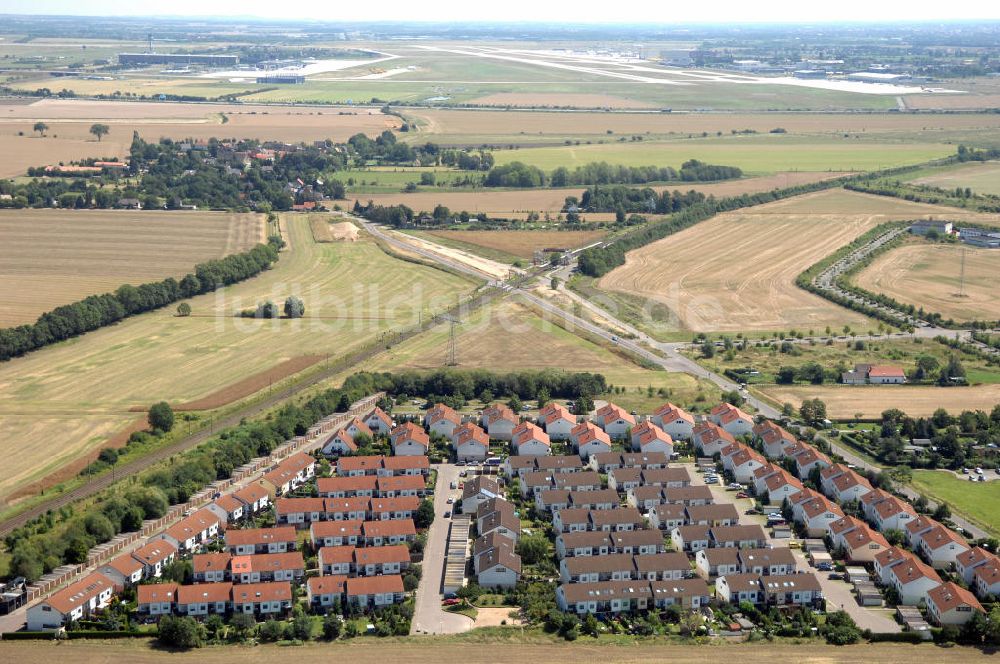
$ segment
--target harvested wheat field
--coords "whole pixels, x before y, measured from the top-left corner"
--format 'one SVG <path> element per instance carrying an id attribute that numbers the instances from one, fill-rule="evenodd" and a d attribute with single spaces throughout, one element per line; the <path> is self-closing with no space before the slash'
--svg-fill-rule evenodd
<path id="1" fill-rule="evenodd" d="M 334 360 L 375 339 L 381 331 L 416 324 L 422 315 L 440 311 L 474 287 L 467 279 L 388 256 L 366 234 L 354 242 L 313 243 L 307 215 L 290 214 L 283 217 L 284 236 L 289 246 L 272 269 L 253 279 L 189 300 L 192 316 L 176 317 L 172 308 L 147 313 L 0 365 L 0 453 L 9 460 L 0 483 L 0 502 L 21 484 L 37 480 L 102 448 L 110 435 L 137 417 L 131 409 L 164 399 L 173 404 L 201 401 L 203 407 L 221 406 L 225 399 L 237 399 L 315 361 L 320 356 Z M 306 317 L 294 320 L 241 319 L 234 314 L 268 299 L 278 303 L 294 293 L 305 302 Z"/>
<path id="2" fill-rule="evenodd" d="M 0 328 L 34 321 L 41 313 L 90 295 L 111 291 L 126 283 L 136 285 L 169 277 L 181 278 L 198 263 L 243 251 L 265 240 L 263 217 L 259 215 L 205 212 L 160 212 L 93 210 L 1 210 L 0 215 L 0 244 L 4 249 L 4 258 L 0 263 L 0 281 L 4 286 L 4 296 L 0 301 Z"/>
<path id="3" fill-rule="evenodd" d="M 568 108 L 597 108 L 638 109 L 653 108 L 657 106 L 649 102 L 636 100 L 618 96 L 602 94 L 570 93 L 554 93 L 497 93 L 472 99 L 466 102 L 471 105 L 496 106 Z"/>
<path id="4" fill-rule="evenodd" d="M 1000 274 L 1000 250 L 923 242 L 914 242 L 893 249 L 877 257 L 873 262 L 854 277 L 855 284 L 873 292 L 888 295 L 901 302 L 908 303 L 959 321 L 1000 319 L 1000 299 L 997 295 L 997 285 Z M 960 284 L 960 274 L 964 254 L 964 288 Z M 964 296 L 958 296 L 964 290 Z"/>
<path id="5" fill-rule="evenodd" d="M 956 414 L 964 410 L 980 409 L 989 412 L 995 405 L 1000 404 L 1000 383 L 961 387 L 911 386 L 907 385 L 889 386 L 855 386 L 841 385 L 819 386 L 777 386 L 761 388 L 762 394 L 779 404 L 790 403 L 797 408 L 804 399 L 819 398 L 826 404 L 828 416 L 832 418 L 852 418 L 860 412 L 863 418 L 880 417 L 884 410 L 897 408 L 914 417 L 931 415 L 939 407 Z"/>
<path id="6" fill-rule="evenodd" d="M 643 410 L 655 408 L 655 396 L 647 401 L 645 390 L 648 386 L 668 388 L 671 399 L 688 406 L 694 406 L 697 393 L 702 393 L 709 404 L 718 397 L 718 389 L 687 374 L 645 369 L 609 348 L 586 339 L 557 325 L 557 321 L 545 319 L 526 305 L 504 300 L 464 316 L 456 328 L 456 357 L 459 368 L 481 368 L 502 371 L 551 368 L 572 371 L 591 371 L 603 374 L 610 384 L 627 387 L 629 393 L 615 396 L 615 401 L 624 407 Z M 374 371 L 391 371 L 403 368 L 428 369 L 444 367 L 448 360 L 450 325 L 439 325 L 425 333 L 390 349 L 373 359 L 368 368 Z"/>
<path id="7" fill-rule="evenodd" d="M 374 135 L 401 124 L 398 118 L 381 114 L 377 109 L 359 109 L 343 110 L 325 108 L 248 106 L 225 104 L 198 104 L 45 99 L 28 104 L 0 103 L 0 151 L 4 156 L 0 169 L 0 178 L 24 175 L 27 168 L 92 157 L 126 157 L 135 130 L 147 141 L 155 141 L 162 137 L 177 139 L 250 138 L 296 142 L 329 139 L 344 140 L 359 132 Z M 111 132 L 99 142 L 89 133 L 89 127 L 96 122 L 108 124 Z M 32 132 L 32 127 L 37 120 L 50 125 L 45 137 Z"/>
<path id="8" fill-rule="evenodd" d="M 943 650 L 930 644 L 868 643 L 849 646 L 830 646 L 817 641 L 804 644 L 760 642 L 756 643 L 666 644 L 644 639 L 623 645 L 610 640 L 579 640 L 573 643 L 555 642 L 553 636 L 522 636 L 520 628 L 513 627 L 450 637 L 380 638 L 376 645 L 370 637 L 332 643 L 309 643 L 294 648 L 294 658 L 301 664 L 325 664 L 332 661 L 380 664 L 386 661 L 404 661 L 414 664 L 436 664 L 449 661 L 471 664 L 493 664 L 500 649 L 511 661 L 528 661 L 540 664 L 577 664 L 584 660 L 627 664 L 704 664 L 705 660 L 738 661 L 744 664 L 771 664 L 777 660 L 807 664 L 933 664 L 946 661 L 952 664 L 984 662 L 984 651 L 975 648 L 955 647 Z M 230 645 L 205 647 L 189 651 L 177 651 L 154 648 L 149 641 L 138 639 L 96 640 L 87 639 L 64 641 L 0 641 L 0 657 L 21 664 L 49 664 L 55 657 L 85 664 L 108 664 L 124 661 L 134 664 L 229 664 L 237 658 L 252 658 L 264 661 L 278 660 L 289 655 L 289 647 L 269 644 L 248 648 Z"/>
<path id="9" fill-rule="evenodd" d="M 984 194 L 1000 195 L 1000 165 L 996 162 L 987 162 L 985 163 L 967 163 L 956 167 L 941 171 L 913 181 L 917 184 L 924 184 L 949 189 L 959 187 L 972 189 L 975 193 Z"/>
<path id="10" fill-rule="evenodd" d="M 606 234 L 598 231 L 459 231 L 428 231 L 427 235 L 447 241 L 451 241 L 497 251 L 531 260 L 535 251 L 550 248 L 575 249 L 599 241 Z"/>
<path id="11" fill-rule="evenodd" d="M 364 204 L 370 201 L 382 205 L 395 205 L 404 204 L 417 211 L 429 211 L 439 204 L 449 207 L 453 211 L 466 211 L 473 214 L 483 212 L 491 216 L 507 218 L 524 218 L 530 212 L 557 214 L 565 205 L 565 197 L 572 196 L 581 197 L 584 187 L 493 191 L 487 190 L 401 193 L 387 194 L 354 194 L 348 196 Z M 834 178 L 844 174 L 835 172 L 785 172 L 772 175 L 713 183 L 694 183 L 680 182 L 664 185 L 655 185 L 650 188 L 660 192 L 666 190 L 697 191 L 718 197 L 724 197 L 765 191 Z M 614 214 L 588 214 L 583 215 L 589 220 L 614 220 Z"/>
<path id="12" fill-rule="evenodd" d="M 835 189 L 808 194 L 761 206 L 723 214 L 627 254 L 626 263 L 600 279 L 598 287 L 654 300 L 670 308 L 686 330 L 739 332 L 783 330 L 866 325 L 867 318 L 798 288 L 794 282 L 799 273 L 872 227 L 893 219 L 914 219 L 949 211 L 944 208 Z"/>

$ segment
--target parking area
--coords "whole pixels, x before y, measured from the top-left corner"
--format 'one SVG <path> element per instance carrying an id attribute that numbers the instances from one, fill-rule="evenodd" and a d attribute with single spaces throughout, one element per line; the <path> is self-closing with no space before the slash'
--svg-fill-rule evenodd
<path id="1" fill-rule="evenodd" d="M 829 572 L 822 572 L 811 566 L 804 551 L 795 547 L 792 552 L 797 562 L 797 570 L 815 573 L 827 602 L 828 611 L 842 609 L 850 615 L 861 629 L 870 629 L 874 632 L 885 633 L 901 632 L 902 628 L 893 618 L 893 610 L 882 607 L 866 607 L 859 605 L 854 595 L 851 584 L 845 580 L 829 579 Z M 755 507 L 754 498 L 737 498 L 738 491 L 728 489 L 720 472 L 718 483 L 708 484 L 716 503 L 731 503 L 738 509 L 741 525 L 757 524 L 763 526 L 768 537 L 768 545 L 773 548 L 788 547 L 793 539 L 773 537 L 771 529 L 767 527 L 768 518 L 766 514 L 746 514 L 747 510 Z M 696 463 L 686 464 L 691 474 L 693 484 L 706 484 L 704 475 L 699 472 Z"/>

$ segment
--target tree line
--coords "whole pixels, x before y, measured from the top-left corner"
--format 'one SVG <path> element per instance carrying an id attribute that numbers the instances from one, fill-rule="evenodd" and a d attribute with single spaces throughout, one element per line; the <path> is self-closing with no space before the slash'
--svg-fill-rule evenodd
<path id="1" fill-rule="evenodd" d="M 490 187 L 532 188 L 545 186 L 560 187 L 578 185 L 615 184 L 639 184 L 676 181 L 695 182 L 717 181 L 742 177 L 742 171 L 738 167 L 714 165 L 692 159 L 684 162 L 679 170 L 669 167 L 643 166 L 618 166 L 602 162 L 593 162 L 577 167 L 572 171 L 564 167 L 558 167 L 549 175 L 537 167 L 516 161 L 494 167 L 485 176 L 484 185 Z"/>
<path id="2" fill-rule="evenodd" d="M 653 213 L 660 214 L 671 214 L 704 202 L 708 199 L 703 193 L 693 190 L 683 193 L 677 190 L 658 193 L 650 188 L 639 189 L 622 185 L 608 186 L 597 185 L 588 188 L 582 194 L 579 205 L 582 210 L 590 212 Z M 567 197 L 568 204 L 572 197 Z"/>
<path id="3" fill-rule="evenodd" d="M 163 307 L 179 300 L 214 291 L 219 288 L 250 278 L 269 268 L 278 257 L 280 239 L 272 238 L 267 245 L 260 244 L 245 252 L 197 265 L 192 273 L 185 275 L 180 281 L 170 278 L 137 286 L 125 284 L 112 293 L 88 296 L 82 300 L 58 307 L 41 315 L 34 323 L 0 330 L 0 361 L 8 360 L 38 349 L 114 323 L 128 317 Z"/>

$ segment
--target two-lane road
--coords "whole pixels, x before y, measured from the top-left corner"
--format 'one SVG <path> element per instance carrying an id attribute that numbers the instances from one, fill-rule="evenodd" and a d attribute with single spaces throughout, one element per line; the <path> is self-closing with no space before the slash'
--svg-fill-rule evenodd
<path id="1" fill-rule="evenodd" d="M 429 530 L 422 566 L 422 576 L 417 590 L 414 614 L 411 625 L 411 634 L 448 634 L 464 632 L 472 628 L 474 622 L 468 616 L 444 611 L 442 607 L 443 596 L 441 592 L 450 521 L 443 516 L 446 511 L 450 511 L 455 507 L 447 503 L 448 497 L 458 497 L 458 491 L 449 489 L 452 481 L 458 483 L 460 468 L 450 464 L 442 464 L 434 467 L 438 471 L 434 496 L 435 518 Z"/>

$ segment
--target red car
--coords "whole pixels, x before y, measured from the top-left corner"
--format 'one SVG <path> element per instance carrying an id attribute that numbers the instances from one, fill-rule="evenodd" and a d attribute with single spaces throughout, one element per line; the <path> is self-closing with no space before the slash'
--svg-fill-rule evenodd
<path id="1" fill-rule="evenodd" d="M 744 491 L 741 491 L 736 494 L 737 499 L 738 498 L 748 498 L 750 497 L 748 493 Z"/>
<path id="2" fill-rule="evenodd" d="M 461 603 L 461 600 L 456 598 L 451 598 L 453 599 L 447 599 L 443 601 L 443 605 L 445 606 L 449 606 L 456 605 Z"/>

